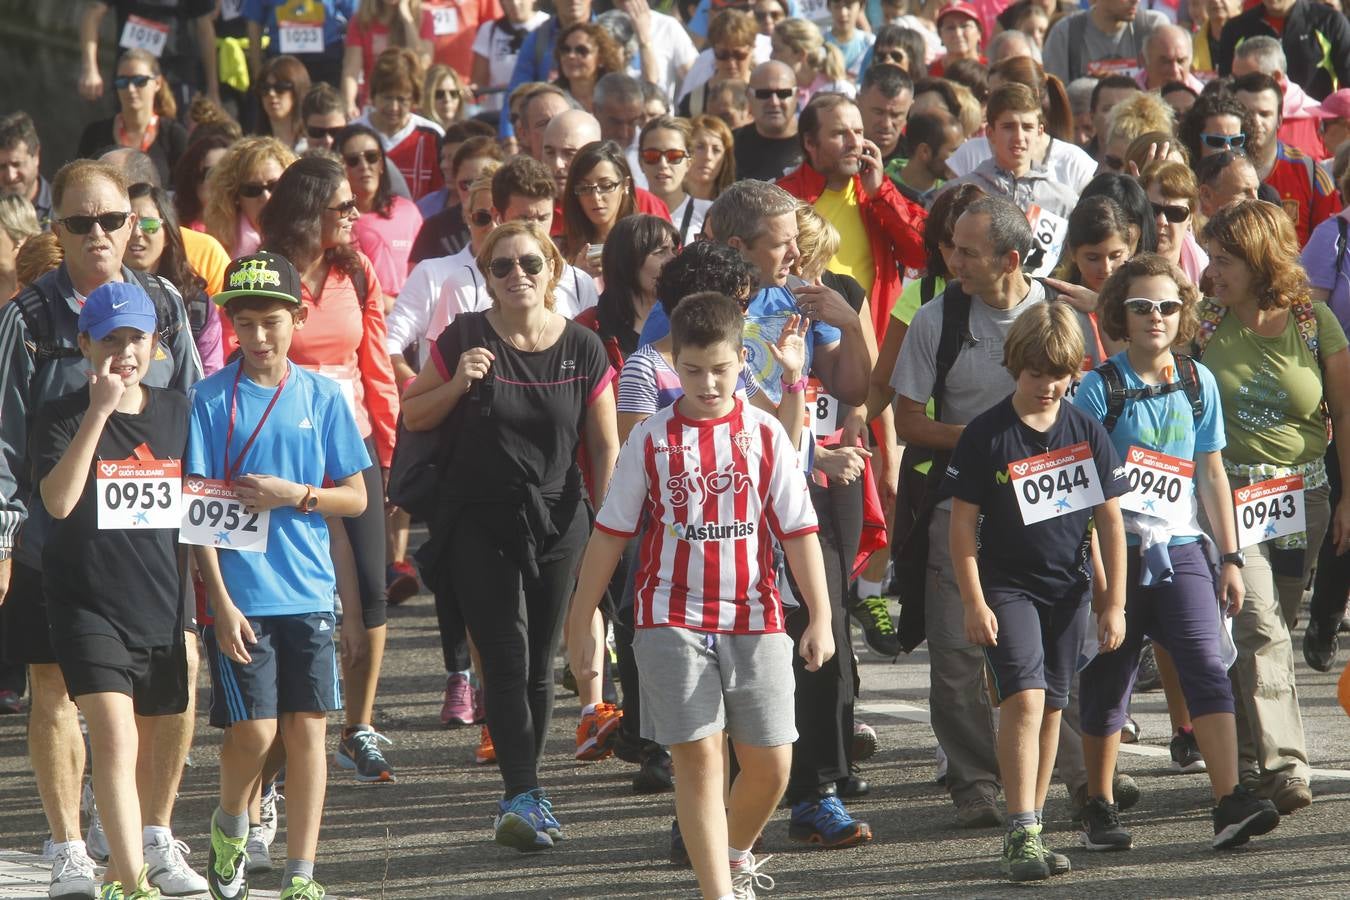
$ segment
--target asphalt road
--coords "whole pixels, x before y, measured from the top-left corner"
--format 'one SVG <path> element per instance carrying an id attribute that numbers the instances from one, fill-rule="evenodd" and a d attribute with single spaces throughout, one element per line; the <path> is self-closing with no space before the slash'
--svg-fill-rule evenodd
<path id="1" fill-rule="evenodd" d="M 772 897 L 1023 897 L 1028 889 L 1049 897 L 1350 897 L 1350 741 L 1350 723 L 1334 698 L 1336 674 L 1311 673 L 1300 661 L 1298 674 L 1311 760 L 1322 772 L 1314 779 L 1315 804 L 1242 850 L 1219 854 L 1209 849 L 1208 782 L 1204 775 L 1171 775 L 1166 766 L 1167 719 L 1161 693 L 1137 696 L 1133 713 L 1143 728 L 1142 744 L 1121 757 L 1121 767 L 1140 782 L 1144 798 L 1125 817 L 1136 838 L 1133 852 L 1103 855 L 1080 849 L 1068 822 L 1064 789 L 1053 787 L 1047 811 L 1049 843 L 1071 857 L 1074 872 L 1033 888 L 1010 886 L 997 877 L 998 830 L 962 831 L 952 826 L 952 806 L 933 780 L 933 735 L 926 722 L 926 655 L 922 650 L 892 665 L 859 647 L 864 688 L 859 717 L 876 727 L 882 748 L 863 768 L 873 792 L 850 806 L 876 833 L 871 844 L 835 852 L 803 847 L 788 841 L 785 810 L 768 825 L 765 852 L 774 856 L 764 869 L 778 881 Z M 579 709 L 575 697 L 561 691 L 542 777 L 568 839 L 545 854 L 525 856 L 491 843 L 491 819 L 501 784 L 494 769 L 472 764 L 477 728 L 445 729 L 437 721 L 443 680 L 432 602 L 423 595 L 390 612 L 390 637 L 376 725 L 396 742 L 386 750 L 399 775 L 396 785 L 360 785 L 332 766 L 317 872 L 330 894 L 347 897 L 694 898 L 693 875 L 666 862 L 673 797 L 633 795 L 630 785 L 634 767 L 613 759 L 588 765 L 574 761 L 572 734 Z M 23 716 L 0 716 L 0 848 L 39 852 L 46 829 L 27 762 Z M 175 834 L 193 847 L 192 864 L 205 867 L 208 817 L 214 803 L 218 733 L 201 722 L 175 816 Z M 256 887 L 275 889 L 280 878 L 259 880 Z"/>

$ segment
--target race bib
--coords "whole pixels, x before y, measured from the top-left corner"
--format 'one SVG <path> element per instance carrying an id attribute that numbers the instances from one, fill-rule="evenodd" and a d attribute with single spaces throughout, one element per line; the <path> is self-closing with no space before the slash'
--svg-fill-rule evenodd
<path id="1" fill-rule="evenodd" d="M 1094 507 L 1105 501 L 1089 442 L 1082 442 L 1072 446 L 1014 462 L 1009 465 L 1009 472 L 1024 524 L 1029 525 Z"/>
<path id="2" fill-rule="evenodd" d="M 1131 446 L 1125 458 L 1125 470 L 1131 491 L 1120 498 L 1120 508 L 1160 518 L 1177 525 L 1186 525 L 1191 518 L 1194 469 L 1194 462 L 1136 446 Z"/>
<path id="3" fill-rule="evenodd" d="M 292 22 L 281 22 L 278 27 L 279 39 L 281 53 L 291 55 L 323 52 L 324 46 L 323 25 Z"/>
<path id="4" fill-rule="evenodd" d="M 1062 252 L 1067 232 L 1068 223 L 1067 219 L 1034 204 L 1028 207 L 1026 214 L 1033 231 L 1033 247 L 1028 256 L 1024 269 L 1035 277 L 1044 277 L 1050 275 L 1058 263 Z"/>
<path id="5" fill-rule="evenodd" d="M 816 438 L 830 438 L 838 429 L 838 419 L 839 405 L 837 399 L 826 392 L 820 382 L 815 377 L 810 377 L 804 392 L 805 418 L 802 425 Z"/>
<path id="6" fill-rule="evenodd" d="M 188 478 L 182 482 L 183 504 L 180 527 L 180 543 L 206 546 L 250 552 L 264 552 L 267 547 L 271 510 L 254 513 L 246 510 L 232 488 L 223 481 L 200 478 Z"/>
<path id="7" fill-rule="evenodd" d="M 1086 64 L 1086 75 L 1099 79 L 1112 75 L 1124 75 L 1131 78 L 1135 78 L 1142 69 L 1139 65 L 1137 59 L 1131 58 L 1119 58 L 1092 61 Z"/>
<path id="8" fill-rule="evenodd" d="M 119 40 L 119 46 L 126 49 L 133 49 L 148 52 L 157 58 L 163 55 L 170 29 L 168 24 L 133 15 L 129 15 L 126 21 Z"/>
<path id="9" fill-rule="evenodd" d="M 435 6 L 431 8 L 433 23 L 433 32 L 435 36 L 442 36 L 456 33 L 459 29 L 458 10 L 454 7 Z"/>
<path id="10" fill-rule="evenodd" d="M 1306 531 L 1306 514 L 1303 475 L 1291 475 L 1260 482 L 1244 487 L 1233 489 L 1239 547 L 1253 546 L 1272 539 Z"/>
<path id="11" fill-rule="evenodd" d="M 179 526 L 181 494 L 181 463 L 173 460 L 121 460 L 96 462 L 97 525 L 100 530 L 154 529 L 173 529 Z"/>

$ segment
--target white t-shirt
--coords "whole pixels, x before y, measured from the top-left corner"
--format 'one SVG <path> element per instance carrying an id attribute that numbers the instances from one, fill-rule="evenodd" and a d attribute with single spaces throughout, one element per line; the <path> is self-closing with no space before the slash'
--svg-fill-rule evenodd
<path id="1" fill-rule="evenodd" d="M 674 99 L 674 93 L 681 83 L 682 79 L 698 57 L 699 53 L 686 30 L 675 17 L 652 10 L 650 14 L 651 24 L 651 51 L 656 58 L 660 79 L 656 85 L 670 98 Z M 634 57 L 631 74 L 641 80 L 641 61 Z"/>
<path id="2" fill-rule="evenodd" d="M 682 246 L 687 245 L 696 239 L 701 232 L 703 222 L 707 212 L 713 201 L 696 198 L 686 193 L 686 200 L 671 212 L 671 219 L 677 230 L 681 231 L 680 237 Z M 686 226 L 684 218 L 687 214 L 689 218 Z"/>
<path id="3" fill-rule="evenodd" d="M 441 292 L 442 285 L 455 273 L 467 267 L 474 268 L 474 256 L 471 246 L 467 245 L 454 255 L 424 259 L 415 265 L 397 297 L 394 307 L 386 318 L 386 349 L 391 354 L 401 354 L 416 340 L 420 359 L 428 360 L 429 344 L 439 336 L 439 331 L 429 333 L 429 323 Z"/>
<path id="4" fill-rule="evenodd" d="M 1063 141 L 1052 139 L 1046 164 L 1049 173 L 1053 179 L 1067 185 L 1076 193 L 1081 193 L 1095 175 L 1098 167 L 1098 162 L 1078 146 Z M 957 178 L 966 175 L 992 156 L 987 137 L 980 136 L 969 139 L 949 156 L 947 163 Z"/>
<path id="5" fill-rule="evenodd" d="M 710 47 L 700 52 L 687 73 L 680 87 L 677 99 L 681 99 L 699 86 L 711 79 L 715 70 L 714 50 Z M 758 65 L 769 60 L 772 52 L 772 42 L 768 36 L 757 33 L 752 54 L 753 65 Z"/>
<path id="6" fill-rule="evenodd" d="M 472 46 L 472 52 L 487 59 L 489 63 L 489 84 L 479 87 L 506 87 L 509 83 L 516 63 L 519 45 L 512 51 L 512 35 L 499 25 L 499 19 L 481 23 Z M 528 33 L 533 31 L 550 18 L 546 13 L 537 11 L 531 18 L 516 27 L 519 32 Z M 501 110 L 505 93 L 485 95 L 480 105 L 485 110 Z"/>
<path id="7" fill-rule="evenodd" d="M 460 312 L 488 310 L 492 305 L 483 276 L 472 263 L 452 272 L 443 282 L 436 305 L 428 321 L 426 339 L 433 342 Z M 593 279 L 589 274 L 570 265 L 565 265 L 562 277 L 555 291 L 555 311 L 569 319 L 573 319 L 582 311 L 597 304 L 599 295 Z"/>

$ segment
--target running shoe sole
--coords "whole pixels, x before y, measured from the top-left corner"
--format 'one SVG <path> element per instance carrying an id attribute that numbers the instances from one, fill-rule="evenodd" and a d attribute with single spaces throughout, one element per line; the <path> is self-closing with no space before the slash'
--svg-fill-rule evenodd
<path id="1" fill-rule="evenodd" d="M 1173 760 L 1172 765 L 1173 771 L 1182 774 L 1189 774 L 1202 773 L 1207 771 L 1207 766 L 1204 758 L 1198 758 L 1183 766 L 1178 761 Z"/>
<path id="2" fill-rule="evenodd" d="M 809 826 L 789 825 L 789 839 L 802 843 L 814 845 L 829 849 L 852 846 L 870 841 L 873 836 L 869 826 L 865 823 L 856 822 L 851 832 L 833 840 L 829 840 L 823 835 Z"/>
<path id="3" fill-rule="evenodd" d="M 389 771 L 383 771 L 374 776 L 361 774 L 357 769 L 356 762 L 337 750 L 334 754 L 334 762 L 341 768 L 352 772 L 355 779 L 362 783 L 396 783 L 396 777 Z"/>
<path id="4" fill-rule="evenodd" d="M 1132 837 L 1126 843 L 1099 843 L 1093 842 L 1088 834 L 1080 831 L 1079 836 L 1079 842 L 1086 849 L 1091 851 L 1104 852 L 1124 851 L 1132 849 Z"/>
<path id="5" fill-rule="evenodd" d="M 502 815 L 496 826 L 494 839 L 496 843 L 525 853 L 542 851 L 553 846 L 553 840 L 545 833 L 539 832 L 524 818 L 513 813 L 507 813 Z M 540 841 L 540 837 L 548 842 Z"/>
<path id="6" fill-rule="evenodd" d="M 1272 809 L 1264 809 L 1256 812 L 1242 821 L 1229 825 L 1215 835 L 1212 845 L 1214 849 L 1230 849 L 1247 843 L 1251 838 L 1269 833 L 1278 826 L 1280 819 L 1279 813 Z"/>

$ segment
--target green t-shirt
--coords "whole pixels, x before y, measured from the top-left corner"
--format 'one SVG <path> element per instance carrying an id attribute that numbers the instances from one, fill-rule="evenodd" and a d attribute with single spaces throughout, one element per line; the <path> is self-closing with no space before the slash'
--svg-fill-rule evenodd
<path id="1" fill-rule="evenodd" d="M 1216 378 L 1223 405 L 1227 445 L 1223 453 L 1225 459 L 1238 464 L 1301 465 L 1324 455 L 1328 441 L 1320 406 L 1323 395 L 1321 372 L 1314 356 L 1298 332 L 1296 319 L 1291 311 L 1284 331 L 1276 337 L 1261 337 L 1241 324 L 1235 315 L 1226 315 L 1206 347 L 1202 360 Z M 1334 314 L 1325 303 L 1313 303 L 1323 358 L 1347 348 L 1347 338 Z"/>
<path id="2" fill-rule="evenodd" d="M 921 289 L 923 278 L 918 278 L 911 281 L 905 286 L 900 297 L 892 308 L 892 317 L 908 327 L 915 313 L 921 307 L 922 293 Z M 945 280 L 940 277 L 935 277 L 932 297 L 938 297 L 945 289 Z"/>

